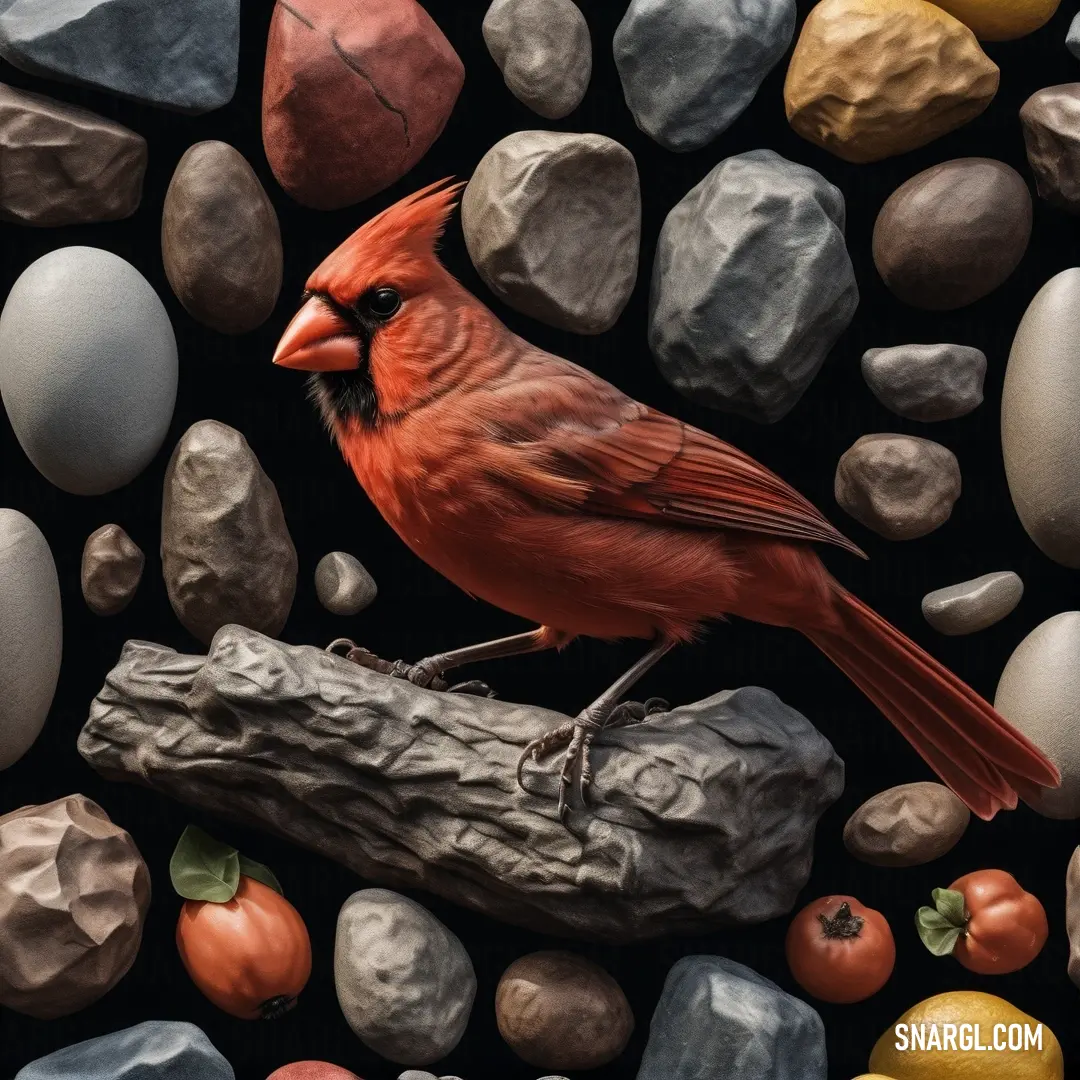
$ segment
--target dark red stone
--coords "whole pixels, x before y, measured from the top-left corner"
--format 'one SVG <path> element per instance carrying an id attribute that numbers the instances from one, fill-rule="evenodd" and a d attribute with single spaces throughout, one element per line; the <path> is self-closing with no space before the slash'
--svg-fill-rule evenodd
<path id="1" fill-rule="evenodd" d="M 465 78 L 463 65 L 452 47 L 425 11 L 412 0 L 279 0 L 273 12 L 268 40 L 263 93 L 263 139 L 268 160 L 279 183 L 296 200 L 315 209 L 335 209 L 361 201 L 388 187 L 412 168 L 428 150 L 446 124 Z"/>

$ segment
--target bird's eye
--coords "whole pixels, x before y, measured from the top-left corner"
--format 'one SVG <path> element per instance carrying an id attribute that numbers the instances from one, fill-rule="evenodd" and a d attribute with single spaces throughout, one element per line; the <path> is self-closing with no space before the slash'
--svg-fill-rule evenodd
<path id="1" fill-rule="evenodd" d="M 367 298 L 367 307 L 371 314 L 381 319 L 387 319 L 394 315 L 401 307 L 402 301 L 398 292 L 390 288 L 379 288 L 372 291 Z"/>

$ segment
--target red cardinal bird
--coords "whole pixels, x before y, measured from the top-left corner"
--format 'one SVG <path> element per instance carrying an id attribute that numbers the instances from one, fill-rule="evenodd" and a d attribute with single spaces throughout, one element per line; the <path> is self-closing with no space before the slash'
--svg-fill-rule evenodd
<path id="1" fill-rule="evenodd" d="M 641 404 L 590 372 L 524 342 L 456 281 L 438 261 L 434 250 L 461 186 L 443 181 L 395 204 L 361 227 L 310 275 L 304 303 L 279 343 L 274 363 L 312 373 L 312 394 L 348 464 L 381 514 L 416 555 L 469 593 L 539 624 L 536 630 L 394 668 L 422 686 L 464 663 L 562 646 L 576 636 L 651 639 L 649 653 L 573 722 L 530 745 L 521 764 L 567 745 L 560 797 L 560 815 L 576 768 L 583 795 L 589 781 L 588 746 L 635 682 L 675 644 L 690 640 L 706 621 L 731 615 L 800 631 L 853 680 L 975 814 L 986 819 L 1017 804 L 1017 794 L 1061 783 L 1056 767 L 961 680 L 833 580 L 811 545 L 823 542 L 862 554 L 804 498 L 756 461 L 715 437 Z"/>

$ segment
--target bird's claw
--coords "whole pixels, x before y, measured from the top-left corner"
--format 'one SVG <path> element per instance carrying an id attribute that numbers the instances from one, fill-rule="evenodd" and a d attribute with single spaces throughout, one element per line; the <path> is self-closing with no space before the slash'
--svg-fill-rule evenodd
<path id="1" fill-rule="evenodd" d="M 385 675 L 406 680 L 417 686 L 435 691 L 459 693 L 489 698 L 496 697 L 495 692 L 485 683 L 479 680 L 469 680 L 450 686 L 440 672 L 430 660 L 424 660 L 411 664 L 402 660 L 386 661 L 365 648 L 358 646 L 349 639 L 342 638 L 334 641 L 327 647 L 327 651 L 333 652 L 361 666 Z"/>

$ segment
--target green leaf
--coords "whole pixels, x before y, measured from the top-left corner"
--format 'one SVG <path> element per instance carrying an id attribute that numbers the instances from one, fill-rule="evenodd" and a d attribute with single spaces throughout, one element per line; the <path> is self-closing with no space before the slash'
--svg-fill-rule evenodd
<path id="1" fill-rule="evenodd" d="M 915 919 L 916 927 L 920 937 L 927 949 L 935 956 L 951 955 L 962 931 L 937 910 L 924 906 L 917 911 Z"/>
<path id="2" fill-rule="evenodd" d="M 952 926 L 962 930 L 966 928 L 968 920 L 964 895 L 958 891 L 937 888 L 933 890 L 932 895 L 936 909 Z"/>
<path id="3" fill-rule="evenodd" d="M 260 882 L 283 896 L 283 890 L 277 878 L 267 866 L 250 859 L 241 854 L 239 858 L 239 873 Z"/>
<path id="4" fill-rule="evenodd" d="M 175 892 L 188 899 L 224 903 L 232 899 L 238 887 L 240 871 L 240 859 L 236 850 L 215 840 L 198 827 L 188 826 L 181 835 L 170 861 L 170 875 Z"/>

